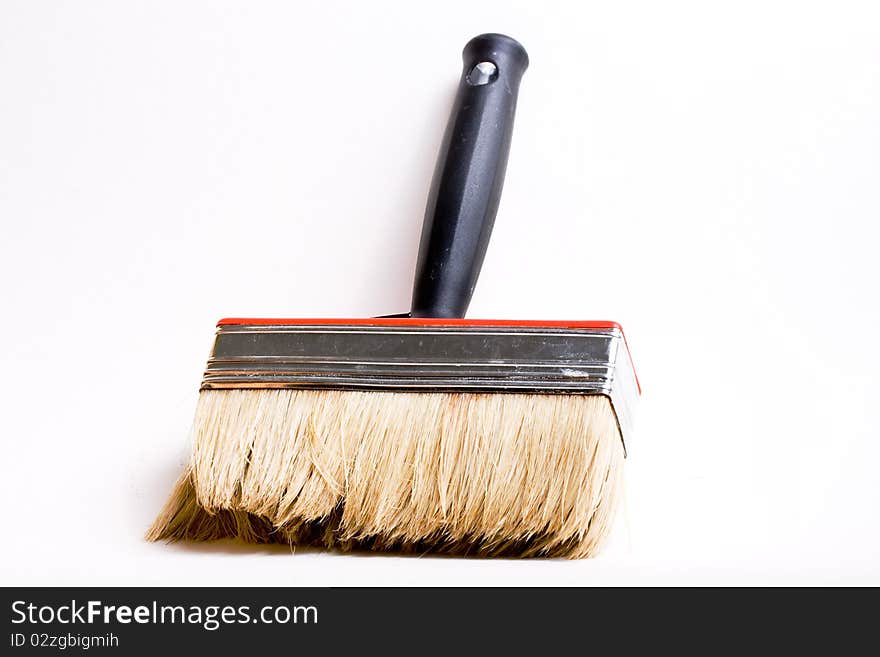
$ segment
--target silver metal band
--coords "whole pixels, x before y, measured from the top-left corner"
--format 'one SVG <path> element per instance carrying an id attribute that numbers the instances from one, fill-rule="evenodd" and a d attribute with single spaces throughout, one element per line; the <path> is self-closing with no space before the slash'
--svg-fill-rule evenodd
<path id="1" fill-rule="evenodd" d="M 220 324 L 203 379 L 202 389 L 281 388 L 376 390 L 419 392 L 431 391 L 517 393 L 601 394 L 610 398 L 624 440 L 631 435 L 633 411 L 639 394 L 633 367 L 620 328 L 581 328 L 482 326 L 403 326 L 262 324 L 258 325 Z"/>

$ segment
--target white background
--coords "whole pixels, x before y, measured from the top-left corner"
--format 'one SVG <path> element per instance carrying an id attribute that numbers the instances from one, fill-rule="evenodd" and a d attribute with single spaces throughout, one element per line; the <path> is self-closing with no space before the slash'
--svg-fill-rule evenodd
<path id="1" fill-rule="evenodd" d="M 2 301 L 0 328 L 0 492 L 3 502 L 0 584 L 880 584 L 880 472 L 878 307 L 880 192 L 880 14 L 875 3 L 734 2 L 726 3 L 473 2 L 18 2 L 0 4 L 0 201 Z M 618 320 L 626 330 L 644 390 L 627 466 L 627 497 L 611 545 L 596 560 L 529 562 L 371 556 L 237 547 L 148 544 L 141 539 L 187 459 L 188 428 L 216 320 L 223 316 L 369 316 L 406 310 L 427 187 L 468 38 L 484 31 L 506 32 L 525 43 L 533 63 L 524 78 L 504 196 L 470 317 Z"/>

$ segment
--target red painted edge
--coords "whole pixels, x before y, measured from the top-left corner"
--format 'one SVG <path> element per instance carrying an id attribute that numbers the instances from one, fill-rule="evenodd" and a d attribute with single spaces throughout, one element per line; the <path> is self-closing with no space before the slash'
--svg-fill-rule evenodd
<path id="1" fill-rule="evenodd" d="M 620 330 L 632 362 L 631 353 L 621 326 L 617 322 L 600 320 L 586 321 L 552 320 L 522 320 L 476 319 L 418 318 L 361 318 L 353 319 L 331 318 L 246 318 L 232 317 L 219 320 L 216 326 L 227 325 L 340 325 L 367 326 L 457 326 L 553 328 L 614 328 Z M 640 395 L 641 387 L 634 368 L 634 374 Z"/>
<path id="2" fill-rule="evenodd" d="M 617 323 L 612 321 L 516 320 L 427 318 L 362 318 L 352 319 L 330 318 L 225 318 L 218 321 L 217 325 L 343 325 L 370 326 L 476 326 L 574 328 L 616 328 L 622 331 L 622 327 Z"/>

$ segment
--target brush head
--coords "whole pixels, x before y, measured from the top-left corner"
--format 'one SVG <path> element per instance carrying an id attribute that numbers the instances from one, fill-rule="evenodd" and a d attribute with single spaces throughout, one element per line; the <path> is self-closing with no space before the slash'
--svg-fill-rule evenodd
<path id="1" fill-rule="evenodd" d="M 249 542 L 424 553 L 430 552 L 492 557 L 590 557 L 598 551 L 610 530 L 621 480 L 624 455 L 616 421 L 607 398 L 600 396 L 287 390 L 202 390 L 196 414 L 192 462 L 149 534 L 151 540 L 208 540 L 234 537 Z"/>
<path id="2" fill-rule="evenodd" d="M 624 461 L 623 428 L 627 427 L 638 388 L 619 325 L 607 322 L 481 322 L 454 320 L 250 320 L 221 321 L 196 411 L 192 462 L 147 537 L 152 540 L 206 540 L 236 536 L 247 541 L 318 545 L 339 548 L 453 553 L 486 556 L 591 556 L 598 550 L 611 527 Z"/>

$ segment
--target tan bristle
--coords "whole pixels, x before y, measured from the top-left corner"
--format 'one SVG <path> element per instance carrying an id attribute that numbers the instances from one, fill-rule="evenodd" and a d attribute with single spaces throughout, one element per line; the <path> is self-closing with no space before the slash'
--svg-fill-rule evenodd
<path id="1" fill-rule="evenodd" d="M 441 552 L 482 556 L 557 556 L 577 558 L 594 556 L 611 528 L 625 458 L 615 416 L 608 399 L 601 396 L 505 394 L 415 393 L 287 390 L 210 390 L 201 392 L 196 414 L 192 463 L 146 537 L 150 540 L 209 540 L 233 536 L 247 541 L 318 545 L 346 549 L 374 549 L 410 552 Z"/>

